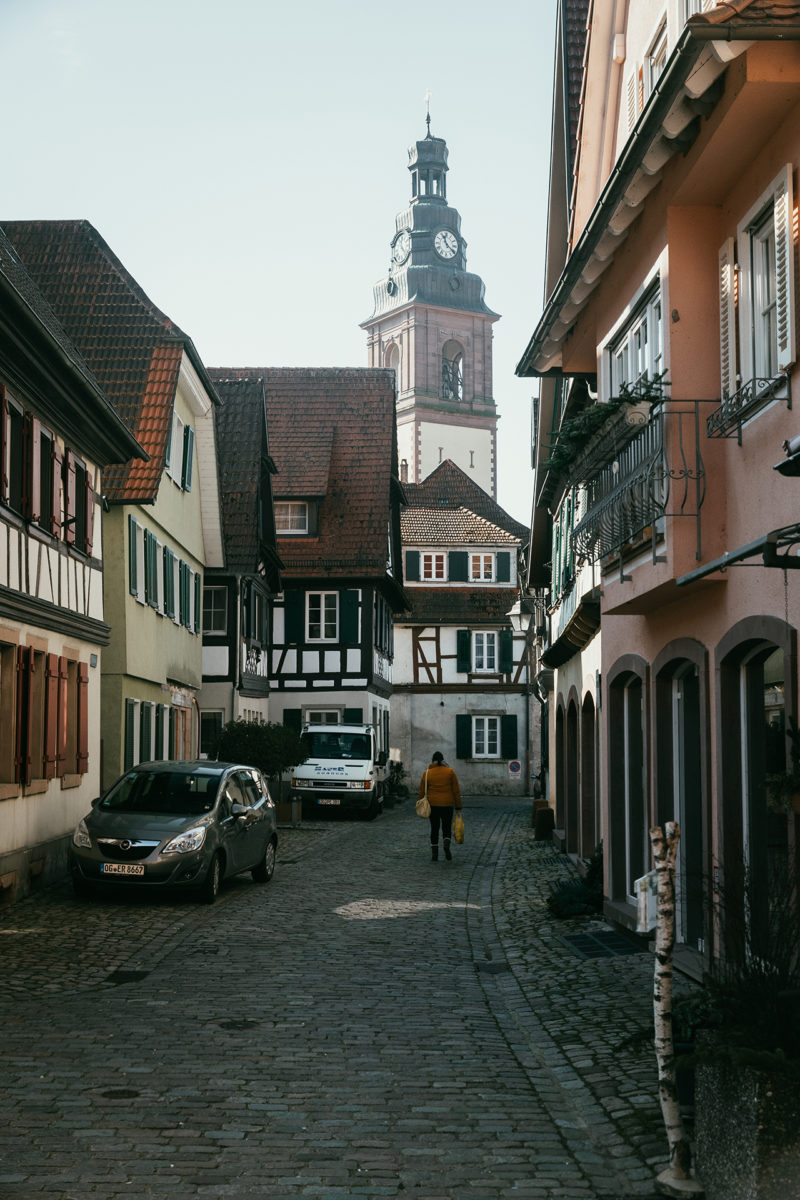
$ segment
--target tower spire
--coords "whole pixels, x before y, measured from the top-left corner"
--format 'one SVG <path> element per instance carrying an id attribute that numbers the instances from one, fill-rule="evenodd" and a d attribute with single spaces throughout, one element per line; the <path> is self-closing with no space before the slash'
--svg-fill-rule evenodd
<path id="1" fill-rule="evenodd" d="M 425 94 L 426 110 L 426 122 L 427 130 L 426 137 L 429 138 L 432 136 L 430 130 L 430 109 L 431 91 L 428 89 Z"/>

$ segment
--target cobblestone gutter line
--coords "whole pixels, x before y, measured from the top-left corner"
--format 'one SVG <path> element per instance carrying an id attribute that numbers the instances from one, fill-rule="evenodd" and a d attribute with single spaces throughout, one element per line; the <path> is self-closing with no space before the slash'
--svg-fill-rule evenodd
<path id="1" fill-rule="evenodd" d="M 545 905 L 552 885 L 575 874 L 568 860 L 549 843 L 533 841 L 527 812 L 501 817 L 483 852 L 490 868 L 474 874 L 466 908 L 469 936 L 486 999 L 508 1045 L 561 1132 L 566 1155 L 590 1170 L 593 1187 L 609 1198 L 653 1194 L 653 1179 L 668 1156 L 657 1096 L 657 1072 L 653 1055 L 620 1049 L 625 1033 L 648 1024 L 651 1009 L 652 959 L 643 953 L 595 963 L 577 959 L 558 939 L 566 933 L 607 927 L 603 921 L 556 921 Z"/>

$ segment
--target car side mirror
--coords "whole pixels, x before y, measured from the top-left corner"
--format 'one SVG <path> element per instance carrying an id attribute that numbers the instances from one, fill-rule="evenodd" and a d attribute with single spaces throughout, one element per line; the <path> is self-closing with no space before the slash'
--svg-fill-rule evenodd
<path id="1" fill-rule="evenodd" d="M 377 761 L 378 765 L 382 767 L 385 766 L 388 760 L 388 752 L 384 750 L 379 753 Z"/>
<path id="2" fill-rule="evenodd" d="M 233 817 L 238 820 L 248 821 L 251 811 L 248 807 L 238 803 L 233 803 L 231 810 Z"/>

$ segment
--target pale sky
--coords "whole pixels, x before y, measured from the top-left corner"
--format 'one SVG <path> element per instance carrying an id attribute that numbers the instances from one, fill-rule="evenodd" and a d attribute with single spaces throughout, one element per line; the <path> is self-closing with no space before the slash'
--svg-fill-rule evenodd
<path id="1" fill-rule="evenodd" d="M 206 366 L 367 366 L 366 336 L 358 324 L 373 313 L 372 285 L 386 274 L 395 216 L 410 200 L 407 147 L 425 134 L 425 92 L 431 90 L 431 129 L 449 148 L 448 200 L 461 214 L 468 269 L 483 277 L 488 305 L 503 317 L 494 327 L 494 395 L 499 407 L 499 502 L 526 525 L 531 513 L 530 402 L 537 381 L 515 379 L 515 368 L 541 311 L 556 0 L 461 0 L 405 0 L 403 5 L 347 0 L 0 0 L 0 43 L 3 47 L 3 140 L 0 222 L 7 219 L 88 219 L 155 303 L 192 338 Z"/>

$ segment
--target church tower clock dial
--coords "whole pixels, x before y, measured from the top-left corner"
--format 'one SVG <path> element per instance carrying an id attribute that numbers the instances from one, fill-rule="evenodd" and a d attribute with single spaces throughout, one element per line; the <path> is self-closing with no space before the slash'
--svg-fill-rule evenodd
<path id="1" fill-rule="evenodd" d="M 496 442 L 497 414 L 492 385 L 492 326 L 499 316 L 485 305 L 483 279 L 467 270 L 466 242 L 461 233 L 461 216 L 447 200 L 448 149 L 445 140 L 431 135 L 429 113 L 426 136 L 410 146 L 408 168 L 411 178 L 411 196 L 407 207 L 395 216 L 395 233 L 390 240 L 387 274 L 374 286 L 374 313 L 360 326 L 367 332 L 369 366 L 394 369 L 396 378 L 398 441 L 401 477 L 411 483 L 422 482 L 444 459 L 450 459 L 491 496 L 496 499 Z"/>

